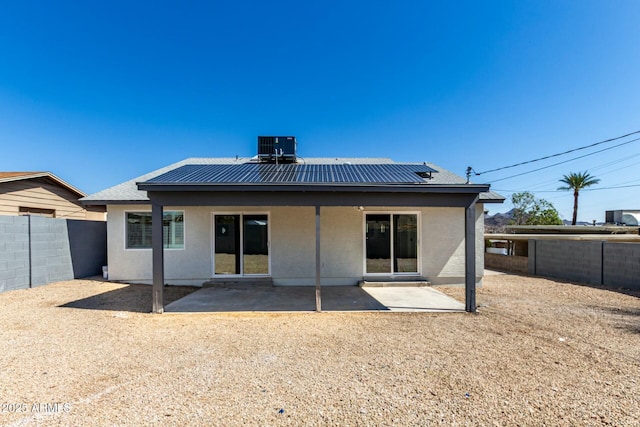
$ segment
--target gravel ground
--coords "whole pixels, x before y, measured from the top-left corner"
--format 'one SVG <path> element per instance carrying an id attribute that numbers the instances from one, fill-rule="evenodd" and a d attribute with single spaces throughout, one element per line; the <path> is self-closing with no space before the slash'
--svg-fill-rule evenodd
<path id="1" fill-rule="evenodd" d="M 34 289 L 0 294 L 0 424 L 11 425 L 361 425 L 534 426 L 595 425 L 640 426 L 640 296 L 544 279 L 509 275 L 486 276 L 484 286 L 478 293 L 479 313 L 331 313 L 150 315 L 151 287 L 84 280 L 64 282 Z M 191 291 L 184 288 L 170 288 L 165 292 L 169 301 Z M 463 288 L 439 288 L 462 300 Z"/>

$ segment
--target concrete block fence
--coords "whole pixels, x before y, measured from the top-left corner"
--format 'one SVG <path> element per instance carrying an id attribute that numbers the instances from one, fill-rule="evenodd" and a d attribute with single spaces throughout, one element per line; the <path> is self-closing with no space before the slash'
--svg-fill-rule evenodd
<path id="1" fill-rule="evenodd" d="M 603 284 L 614 284 L 636 290 L 640 289 L 640 244 L 636 243 L 611 243 L 605 242 L 603 246 Z"/>
<path id="2" fill-rule="evenodd" d="M 596 241 L 562 240 L 529 240 L 528 263 L 529 274 L 563 279 L 618 288 L 640 290 L 640 243 L 631 243 Z"/>
<path id="3" fill-rule="evenodd" d="M 528 274 L 528 258 L 524 256 L 505 255 L 492 253 L 485 253 L 484 256 L 485 264 L 485 268 L 491 269 L 508 271 L 518 273 Z"/>
<path id="4" fill-rule="evenodd" d="M 0 216 L 0 292 L 39 286 L 60 281 L 100 274 L 102 265 L 106 265 L 106 223 L 101 221 L 86 221 L 50 218 L 35 216 Z"/>

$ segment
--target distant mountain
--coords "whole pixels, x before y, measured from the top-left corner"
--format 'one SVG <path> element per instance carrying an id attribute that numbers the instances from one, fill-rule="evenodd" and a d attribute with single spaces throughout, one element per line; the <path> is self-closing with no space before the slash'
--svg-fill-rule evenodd
<path id="1" fill-rule="evenodd" d="M 513 217 L 513 209 L 505 213 L 496 213 L 495 215 L 491 215 L 485 214 L 484 218 L 485 228 L 485 233 L 501 233 L 505 231 L 504 227 L 509 224 Z"/>
<path id="2" fill-rule="evenodd" d="M 485 214 L 484 219 L 485 229 L 485 233 L 502 233 L 506 232 L 505 226 L 510 225 L 510 223 L 513 219 L 513 209 L 509 211 L 504 213 L 497 213 L 493 215 Z M 578 221 L 576 225 L 581 226 L 592 226 L 593 222 Z M 563 225 L 571 225 L 571 220 L 563 220 Z"/>

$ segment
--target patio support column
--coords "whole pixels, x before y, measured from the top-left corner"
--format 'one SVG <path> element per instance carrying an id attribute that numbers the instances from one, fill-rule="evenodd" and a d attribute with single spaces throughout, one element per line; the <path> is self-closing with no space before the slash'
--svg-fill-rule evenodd
<path id="1" fill-rule="evenodd" d="M 160 314 L 164 312 L 163 298 L 164 276 L 163 220 L 163 206 L 152 201 L 152 262 L 153 278 L 152 301 L 152 312 Z"/>
<path id="2" fill-rule="evenodd" d="M 476 312 L 476 258 L 475 254 L 476 234 L 476 199 L 470 205 L 465 208 L 465 310 L 468 312 Z"/>
<path id="3" fill-rule="evenodd" d="M 315 243 L 315 264 L 316 268 L 315 275 L 315 285 L 316 307 L 316 312 L 321 312 L 321 283 L 320 279 L 321 271 L 321 261 L 320 228 L 320 206 L 316 204 L 315 209 L 316 228 Z"/>

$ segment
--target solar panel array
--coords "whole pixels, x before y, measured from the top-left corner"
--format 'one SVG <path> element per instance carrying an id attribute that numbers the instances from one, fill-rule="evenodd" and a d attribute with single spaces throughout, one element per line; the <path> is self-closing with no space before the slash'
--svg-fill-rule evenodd
<path id="1" fill-rule="evenodd" d="M 426 181 L 418 174 L 425 175 L 436 171 L 428 166 L 420 164 L 326 164 L 322 165 L 314 164 L 287 164 L 246 163 L 234 165 L 225 164 L 205 165 L 185 165 L 151 179 L 148 183 L 179 184 L 220 184 L 251 183 L 258 184 L 281 183 L 307 183 L 311 184 L 330 183 L 376 183 L 380 184 L 395 183 L 422 183 Z"/>

